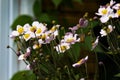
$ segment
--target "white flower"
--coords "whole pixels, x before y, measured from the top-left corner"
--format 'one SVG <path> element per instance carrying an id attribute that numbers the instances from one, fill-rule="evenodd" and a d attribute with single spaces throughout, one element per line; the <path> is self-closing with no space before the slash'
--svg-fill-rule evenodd
<path id="1" fill-rule="evenodd" d="M 17 26 L 17 30 L 19 34 L 23 34 L 24 32 L 24 28 L 22 26 L 18 25 Z"/>
<path id="2" fill-rule="evenodd" d="M 97 15 L 102 16 L 107 15 L 110 9 L 110 7 L 106 7 L 108 8 L 101 6 L 100 7 L 98 10 L 98 13 L 96 13 Z"/>
<path id="3" fill-rule="evenodd" d="M 120 15 L 120 9 L 118 9 L 115 14 L 115 18 L 116 16 L 118 18 Z"/>
<path id="4" fill-rule="evenodd" d="M 101 36 L 102 37 L 107 35 L 107 32 L 103 29 L 102 28 L 100 32 Z"/>
<path id="5" fill-rule="evenodd" d="M 50 38 L 50 34 L 49 31 L 45 31 L 47 32 L 42 33 L 40 37 L 39 38 L 38 42 L 41 44 L 46 44 L 46 40 Z"/>
<path id="6" fill-rule="evenodd" d="M 37 49 L 41 47 L 41 45 L 39 44 L 34 44 L 33 47 L 33 49 Z"/>
<path id="7" fill-rule="evenodd" d="M 66 50 L 70 49 L 70 44 L 66 43 L 62 43 L 60 44 L 55 47 L 56 51 L 60 53 L 64 53 Z"/>
<path id="8" fill-rule="evenodd" d="M 112 8 L 116 10 L 120 9 L 120 3 L 116 3 L 118 4 L 115 4 Z"/>
<path id="9" fill-rule="evenodd" d="M 53 35 L 55 39 L 56 36 L 58 36 L 58 30 L 54 31 Z"/>
<path id="10" fill-rule="evenodd" d="M 113 9 L 109 8 L 111 7 L 109 6 L 106 7 L 102 6 L 98 9 L 98 13 L 95 13 L 99 16 L 101 16 L 100 19 L 101 22 L 103 23 L 107 22 L 110 18 L 114 18 L 115 16 L 114 11 L 113 13 Z"/>
<path id="11" fill-rule="evenodd" d="M 80 40 L 80 38 L 77 38 L 77 34 L 70 33 L 66 33 L 63 40 L 60 41 L 63 42 L 67 42 L 65 43 L 75 44 L 75 42 L 79 42 Z"/>
<path id="12" fill-rule="evenodd" d="M 76 67 L 77 67 L 85 63 L 86 63 L 87 59 L 88 61 L 88 56 L 86 56 L 86 57 L 81 59 L 76 63 L 75 63 L 71 66 Z"/>
<path id="13" fill-rule="evenodd" d="M 25 24 L 23 27 L 25 32 L 26 32 L 30 31 L 30 27 L 32 27 L 28 24 Z"/>
<path id="14" fill-rule="evenodd" d="M 32 69 L 30 67 L 30 65 L 29 63 L 26 67 L 27 71 L 28 70 Z"/>
<path id="15" fill-rule="evenodd" d="M 37 25 L 37 28 L 35 32 L 36 36 L 40 36 L 43 32 L 45 32 L 47 28 L 46 29 L 46 25 L 45 27 L 41 22 L 38 27 Z"/>
<path id="16" fill-rule="evenodd" d="M 44 44 L 44 40 L 40 39 L 38 40 L 39 44 Z"/>
<path id="17" fill-rule="evenodd" d="M 26 50 L 27 53 L 30 53 L 31 51 L 30 47 L 29 46 Z"/>
<path id="18" fill-rule="evenodd" d="M 59 29 L 60 25 L 55 25 L 50 29 L 50 33 L 52 33 Z"/>
<path id="19" fill-rule="evenodd" d="M 18 58 L 18 60 L 25 60 L 26 59 L 25 54 L 21 54 Z"/>
<path id="20" fill-rule="evenodd" d="M 16 36 L 20 36 L 19 35 L 18 31 L 12 31 L 12 33 L 10 35 L 11 38 L 15 38 Z"/>
<path id="21" fill-rule="evenodd" d="M 111 33 L 115 27 L 116 26 L 113 27 L 112 25 L 108 25 L 107 32 L 107 33 Z"/>
<path id="22" fill-rule="evenodd" d="M 98 36 L 95 41 L 92 45 L 92 49 L 90 50 L 92 50 L 98 45 L 99 37 L 100 36 Z"/>
<path id="23" fill-rule="evenodd" d="M 32 26 L 30 30 L 34 32 L 35 30 L 35 35 L 38 36 L 39 36 L 44 32 L 47 30 L 46 25 L 38 22 L 39 21 L 34 21 L 32 24 Z"/>
<path id="24" fill-rule="evenodd" d="M 101 28 L 101 32 L 100 30 L 101 37 L 105 36 L 110 33 L 112 32 L 115 27 L 116 26 L 108 25 L 108 26 L 106 30 L 102 29 Z"/>
<path id="25" fill-rule="evenodd" d="M 109 17 L 107 16 L 102 16 L 100 19 L 101 22 L 104 23 L 108 21 L 109 19 Z"/>
<path id="26" fill-rule="evenodd" d="M 116 2 L 112 0 L 110 2 L 110 6 L 113 6 Z"/>
<path id="27" fill-rule="evenodd" d="M 49 34 L 50 32 L 51 36 L 54 36 L 54 39 L 57 35 L 58 37 L 58 30 L 60 26 L 61 25 L 54 25 L 49 31 Z"/>
<path id="28" fill-rule="evenodd" d="M 39 22 L 38 21 L 34 21 L 32 24 L 32 26 L 33 26 L 37 28 L 38 25 L 39 27 Z"/>
<path id="29" fill-rule="evenodd" d="M 85 78 L 81 78 L 80 80 L 85 80 Z"/>
<path id="30" fill-rule="evenodd" d="M 27 60 L 25 59 L 29 56 L 31 51 L 29 47 L 26 49 L 26 53 L 25 54 L 21 54 L 18 58 L 18 60 Z"/>
<path id="31" fill-rule="evenodd" d="M 26 32 L 23 36 L 23 38 L 27 41 L 32 37 L 31 34 L 31 32 Z"/>

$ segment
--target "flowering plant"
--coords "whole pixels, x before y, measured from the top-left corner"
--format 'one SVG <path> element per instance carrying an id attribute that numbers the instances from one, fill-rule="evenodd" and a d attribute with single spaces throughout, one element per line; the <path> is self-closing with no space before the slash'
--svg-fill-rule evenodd
<path id="1" fill-rule="evenodd" d="M 104 6 L 100 6 L 96 15 L 100 16 L 100 18 L 89 19 L 87 18 L 88 14 L 87 13 L 81 18 L 80 19 L 78 24 L 66 30 L 65 28 L 60 25 L 56 24 L 54 20 L 53 22 L 53 26 L 51 27 L 47 27 L 49 26 L 45 23 L 39 23 L 38 21 L 34 21 L 31 25 L 27 23 L 25 25 L 21 26 L 22 25 L 17 25 L 16 30 L 12 31 L 10 37 L 13 38 L 16 43 L 17 47 L 17 51 L 15 50 L 11 47 L 9 45 L 9 48 L 13 49 L 15 52 L 18 57 L 18 60 L 23 60 L 26 64 L 28 69 L 32 70 L 36 77 L 35 79 L 42 80 L 49 80 L 47 79 L 54 80 L 66 80 L 64 79 L 71 80 L 76 80 L 86 78 L 88 78 L 87 63 L 86 63 L 89 58 L 89 54 L 85 55 L 82 58 L 81 56 L 84 51 L 86 51 L 90 53 L 94 52 L 96 54 L 97 51 L 101 51 L 104 53 L 108 53 L 113 55 L 118 54 L 120 53 L 120 45 L 119 47 L 120 42 L 120 38 L 119 33 L 120 33 L 120 29 L 119 25 L 120 25 L 119 19 L 120 13 L 120 3 L 116 3 L 115 1 L 111 0 L 110 3 Z M 97 35 L 93 32 L 93 28 L 97 25 L 101 26 L 101 29 L 98 35 Z M 107 46 L 104 45 L 100 40 L 104 38 L 108 38 L 106 40 Z M 114 56 L 115 60 L 115 63 L 120 67 L 118 63 L 119 59 L 118 60 L 116 59 L 120 56 Z M 106 51 L 102 50 L 101 47 L 105 49 L 106 49 Z"/>

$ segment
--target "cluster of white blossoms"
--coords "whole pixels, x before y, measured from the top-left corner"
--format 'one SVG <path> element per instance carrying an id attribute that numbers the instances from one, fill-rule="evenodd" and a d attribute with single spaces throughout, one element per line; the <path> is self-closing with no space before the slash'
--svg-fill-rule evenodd
<path id="1" fill-rule="evenodd" d="M 115 1 L 111 0 L 109 4 L 107 4 L 104 6 L 100 6 L 99 10 L 98 8 L 98 13 L 95 13 L 100 16 L 101 16 L 100 19 L 101 23 L 105 23 L 109 21 L 110 19 L 115 18 L 119 18 L 120 14 L 120 3 L 116 3 Z M 115 28 L 116 27 L 112 25 L 114 24 L 109 24 L 108 26 L 103 28 L 103 30 L 102 28 L 100 32 L 101 36 L 101 37 L 106 36 L 107 36 L 107 34 L 111 33 Z"/>
<path id="2" fill-rule="evenodd" d="M 75 42 L 80 42 L 80 38 L 77 36 L 79 35 L 71 32 L 67 32 L 63 38 L 60 42 L 60 44 L 59 44 L 55 47 L 57 51 L 57 52 L 62 53 L 63 53 L 67 50 L 71 48 L 70 47 L 71 45 L 77 43 Z"/>
<path id="3" fill-rule="evenodd" d="M 101 17 L 100 18 L 101 23 L 103 23 L 103 24 L 108 22 L 110 21 L 108 20 L 115 18 L 113 19 L 118 18 L 119 18 L 120 14 L 120 3 L 116 3 L 115 1 L 111 0 L 110 3 L 103 6 L 100 6 L 99 10 L 98 8 L 98 13 L 95 14 Z M 115 28 L 114 24 L 110 23 L 108 23 L 107 27 L 106 24 L 103 29 L 100 30 L 100 34 L 101 36 L 99 37 L 103 37 L 106 36 L 114 30 Z M 93 43 L 93 50 L 95 48 L 98 43 L 99 38 L 96 39 L 97 42 Z"/>
<path id="4" fill-rule="evenodd" d="M 120 15 L 120 3 L 116 3 L 115 1 L 111 0 L 110 3 L 103 6 L 100 6 L 99 10 L 98 8 L 98 13 L 96 13 L 99 17 L 100 15 L 100 20 L 102 23 L 106 23 L 110 18 L 118 18 Z"/>
<path id="5" fill-rule="evenodd" d="M 19 40 L 23 40 L 26 44 L 26 42 L 31 40 L 32 42 L 30 46 L 27 47 L 29 48 L 27 48 L 25 53 L 20 55 L 18 59 L 21 60 L 25 59 L 30 55 L 31 49 L 31 48 L 36 49 L 40 48 L 42 44 L 47 44 L 51 42 L 52 40 L 56 40 L 55 39 L 58 34 L 58 30 L 60 25 L 55 25 L 50 29 L 48 31 L 47 24 L 39 23 L 38 21 L 34 21 L 32 24 L 32 26 L 28 24 L 23 25 L 25 26 L 17 25 L 16 30 L 12 31 L 11 35 L 9 36 L 14 39 L 18 38 Z"/>
<path id="6" fill-rule="evenodd" d="M 110 33 L 114 30 L 115 26 L 109 25 L 108 26 L 106 29 L 101 29 L 100 33 L 101 35 L 101 37 L 106 36 L 108 36 L 106 35 Z"/>
<path id="7" fill-rule="evenodd" d="M 20 39 L 24 39 L 26 41 L 31 40 L 29 39 L 37 38 L 39 43 L 39 44 L 43 44 L 50 43 L 50 41 L 54 40 L 55 38 L 58 34 L 58 30 L 60 25 L 54 25 L 49 31 L 47 28 L 47 24 L 39 23 L 38 21 L 34 21 L 32 24 L 32 26 L 28 24 L 26 24 L 22 27 L 21 25 L 18 25 L 16 30 L 13 31 L 10 36 L 12 38 L 19 37 Z"/>

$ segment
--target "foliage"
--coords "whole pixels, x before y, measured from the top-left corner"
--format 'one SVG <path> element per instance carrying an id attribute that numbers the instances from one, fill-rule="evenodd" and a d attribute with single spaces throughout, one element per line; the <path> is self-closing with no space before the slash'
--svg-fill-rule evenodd
<path id="1" fill-rule="evenodd" d="M 36 78 L 32 71 L 28 70 L 23 70 L 25 71 L 19 71 L 18 73 L 14 74 L 14 75 L 11 80 L 35 80 Z"/>
<path id="2" fill-rule="evenodd" d="M 84 78 L 86 79 L 89 77 L 87 73 L 88 73 L 87 66 L 87 61 L 90 53 L 94 53 L 96 56 L 96 60 L 97 64 L 103 65 L 105 64 L 101 62 L 99 63 L 98 61 L 97 52 L 101 52 L 104 53 L 110 57 L 114 62 L 117 66 L 120 71 L 120 66 L 119 61 L 120 61 L 119 57 L 120 51 L 120 29 L 119 25 L 120 25 L 119 19 L 120 13 L 120 7 L 119 3 L 115 3 L 115 1 L 111 0 L 110 3 L 103 6 L 100 6 L 97 13 L 94 13 L 99 17 L 89 18 L 88 17 L 88 13 L 84 13 L 86 14 L 81 18 L 80 18 L 78 23 L 74 26 L 67 29 L 58 24 L 54 21 L 51 22 L 53 23 L 50 23 L 52 19 L 50 18 L 49 14 L 44 13 L 40 13 L 43 11 L 38 9 L 36 11 L 36 6 L 40 4 L 39 0 L 36 0 L 36 5 L 34 3 L 34 13 L 37 19 L 32 22 L 31 21 L 32 18 L 28 16 L 23 16 L 19 18 L 13 23 L 12 27 L 13 31 L 10 35 L 11 38 L 13 38 L 17 46 L 17 51 L 13 49 L 13 48 L 9 46 L 8 48 L 10 48 L 15 51 L 16 55 L 18 56 L 18 60 L 23 60 L 26 64 L 28 68 L 29 69 L 33 72 L 37 79 L 38 80 L 76 80 Z M 52 0 L 56 7 L 58 7 L 60 3 L 64 0 Z M 100 27 L 99 34 L 96 35 L 94 28 L 99 26 Z M 19 21 L 25 20 L 23 19 L 27 20 L 23 23 L 19 23 Z M 83 53 L 87 52 L 89 53 L 86 55 L 84 54 Z M 107 44 L 104 44 L 104 42 L 105 40 Z M 111 53 L 112 57 L 108 55 Z M 83 56 L 81 58 L 81 55 L 85 55 Z M 45 24 L 48 23 L 50 24 Z M 118 56 L 115 55 L 117 54 Z"/>

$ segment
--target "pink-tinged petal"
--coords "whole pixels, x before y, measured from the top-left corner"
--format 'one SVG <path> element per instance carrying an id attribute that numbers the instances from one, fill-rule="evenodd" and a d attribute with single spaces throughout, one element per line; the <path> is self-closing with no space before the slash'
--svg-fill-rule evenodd
<path id="1" fill-rule="evenodd" d="M 29 53 L 31 52 L 30 48 L 27 48 L 26 52 Z"/>
<path id="2" fill-rule="evenodd" d="M 116 2 L 112 0 L 110 2 L 110 6 L 113 6 Z"/>
<path id="3" fill-rule="evenodd" d="M 86 56 L 86 57 L 81 59 L 76 63 L 71 66 L 76 67 L 78 67 L 85 63 L 86 63 L 87 59 L 88 61 L 88 56 Z"/>
<path id="4" fill-rule="evenodd" d="M 74 32 L 79 29 L 78 26 L 74 26 L 69 28 L 72 32 Z"/>
<path id="5" fill-rule="evenodd" d="M 17 31 L 13 31 L 10 36 L 10 38 L 16 38 L 14 37 L 19 36 L 19 33 Z"/>
<path id="6" fill-rule="evenodd" d="M 107 35 L 107 32 L 103 29 L 102 28 L 100 32 L 101 36 L 102 37 Z"/>
<path id="7" fill-rule="evenodd" d="M 23 27 L 25 32 L 29 31 L 31 26 L 29 24 L 25 24 Z"/>
<path id="8" fill-rule="evenodd" d="M 80 80 L 85 80 L 85 78 L 81 78 Z"/>
<path id="9" fill-rule="evenodd" d="M 26 67 L 27 71 L 28 70 L 32 69 L 30 67 L 30 65 L 29 63 Z"/>
<path id="10" fill-rule="evenodd" d="M 92 49 L 90 50 L 93 50 L 98 44 L 99 40 L 99 36 L 98 36 L 95 41 L 92 45 Z"/>
<path id="11" fill-rule="evenodd" d="M 88 23 L 88 20 L 84 18 L 80 18 L 79 21 L 80 28 L 81 27 L 83 28 L 87 27 Z"/>
<path id="12" fill-rule="evenodd" d="M 102 23 L 106 23 L 109 19 L 109 17 L 107 16 L 102 16 L 100 19 L 100 20 Z"/>
<path id="13" fill-rule="evenodd" d="M 120 3 L 116 3 L 118 4 L 115 4 L 112 8 L 117 10 L 120 9 Z"/>
<path id="14" fill-rule="evenodd" d="M 24 54 L 21 54 L 18 58 L 18 60 L 25 60 L 26 58 Z"/>
<path id="15" fill-rule="evenodd" d="M 35 27 L 39 26 L 39 22 L 38 21 L 34 21 L 32 24 L 32 26 L 36 26 Z"/>

